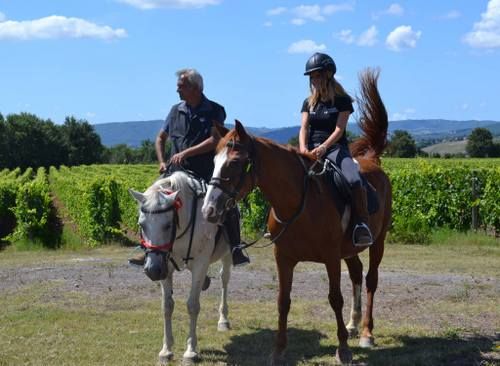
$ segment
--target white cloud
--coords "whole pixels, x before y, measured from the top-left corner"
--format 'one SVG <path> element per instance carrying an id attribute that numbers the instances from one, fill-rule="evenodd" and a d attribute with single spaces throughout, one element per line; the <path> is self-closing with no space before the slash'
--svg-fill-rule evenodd
<path id="1" fill-rule="evenodd" d="M 300 26 L 301 25 L 305 24 L 305 20 L 301 18 L 295 18 L 291 20 L 291 22 L 292 24 Z"/>
<path id="2" fill-rule="evenodd" d="M 308 53 L 308 54 L 320 51 L 322 51 L 326 50 L 326 46 L 323 44 L 316 44 L 314 41 L 310 40 L 301 40 L 291 44 L 288 49 L 288 53 L 293 53 L 291 54 L 300 53 Z"/>
<path id="3" fill-rule="evenodd" d="M 331 15 L 337 12 L 344 11 L 351 11 L 355 10 L 353 4 L 349 3 L 346 3 L 342 4 L 333 4 L 324 6 L 323 11 L 323 13 L 327 15 Z"/>
<path id="4" fill-rule="evenodd" d="M 487 6 L 486 12 L 481 14 L 481 20 L 473 25 L 473 30 L 464 36 L 463 41 L 472 47 L 479 48 L 495 48 L 500 47 L 500 0 L 490 0 Z"/>
<path id="5" fill-rule="evenodd" d="M 393 113 L 392 118 L 391 116 L 391 121 L 402 120 L 406 120 L 412 117 L 411 115 L 414 115 L 416 111 L 414 108 L 407 108 L 402 112 L 397 112 Z"/>
<path id="6" fill-rule="evenodd" d="M 390 5 L 388 9 L 383 12 L 386 14 L 391 15 L 400 16 L 404 14 L 404 10 L 402 6 L 396 3 L 394 3 Z"/>
<path id="7" fill-rule="evenodd" d="M 265 27 L 272 27 L 273 23 L 270 21 L 266 21 L 264 24 Z"/>
<path id="8" fill-rule="evenodd" d="M 377 37 L 378 31 L 376 27 L 375 26 L 371 26 L 359 36 L 357 43 L 360 46 L 372 46 L 376 44 L 377 42 Z"/>
<path id="9" fill-rule="evenodd" d="M 26 21 L 13 21 L 9 20 L 0 23 L 0 39 L 16 39 L 20 40 L 41 39 L 68 38 L 94 38 L 105 39 L 122 38 L 127 36 L 127 32 L 123 29 L 114 29 L 108 26 L 101 26 L 83 19 L 53 15 L 43 18 Z"/>
<path id="10" fill-rule="evenodd" d="M 218 5 L 223 0 L 116 0 L 116 1 L 127 4 L 140 9 L 146 10 L 160 8 L 200 8 L 211 5 Z"/>
<path id="11" fill-rule="evenodd" d="M 386 44 L 388 48 L 394 51 L 399 51 L 404 48 L 412 48 L 416 47 L 416 41 L 420 38 L 422 31 L 413 31 L 411 26 L 402 25 L 396 28 L 387 36 L 386 40 Z"/>
<path id="12" fill-rule="evenodd" d="M 344 43 L 351 44 L 355 43 L 359 46 L 374 46 L 378 42 L 377 38 L 378 32 L 377 28 L 374 26 L 372 26 L 358 36 L 360 37 L 354 35 L 350 29 L 341 30 L 341 31 L 333 36 L 337 38 Z"/>
<path id="13" fill-rule="evenodd" d="M 397 3 L 392 3 L 387 9 L 377 12 L 371 16 L 375 19 L 381 18 L 380 17 L 385 15 L 394 16 L 402 16 L 404 13 L 404 8 L 400 5 Z"/>
<path id="14" fill-rule="evenodd" d="M 469 108 L 469 104 L 467 103 L 463 103 L 461 107 L 463 110 L 467 110 Z"/>
<path id="15" fill-rule="evenodd" d="M 293 9 L 293 13 L 299 18 L 306 20 L 306 19 L 316 21 L 324 21 L 325 17 L 321 14 L 321 7 L 318 5 L 301 5 Z"/>
<path id="16" fill-rule="evenodd" d="M 456 19 L 460 17 L 461 17 L 461 13 L 457 10 L 452 10 L 442 16 L 441 18 L 444 19 Z"/>
<path id="17" fill-rule="evenodd" d="M 333 35 L 339 39 L 343 42 L 347 44 L 351 44 L 355 42 L 355 37 L 352 33 L 352 30 L 348 29 L 344 29 L 346 30 L 342 30 L 338 33 Z"/>
<path id="18" fill-rule="evenodd" d="M 2 21 L 6 20 L 6 17 L 4 13 L 0 12 L 0 22 L 4 22 Z"/>
<path id="19" fill-rule="evenodd" d="M 274 8 L 267 11 L 266 14 L 268 16 L 274 16 L 279 15 L 287 11 L 287 8 L 283 7 L 276 7 L 278 8 Z"/>
<path id="20" fill-rule="evenodd" d="M 354 10 L 354 6 L 353 7 L 352 3 L 335 4 L 327 5 L 322 7 L 316 4 L 314 5 L 301 5 L 296 7 L 291 10 L 295 17 L 291 22 L 296 25 L 302 25 L 307 21 L 311 21 L 320 22 L 325 21 L 327 16 L 329 16 L 341 11 L 350 11 Z"/>

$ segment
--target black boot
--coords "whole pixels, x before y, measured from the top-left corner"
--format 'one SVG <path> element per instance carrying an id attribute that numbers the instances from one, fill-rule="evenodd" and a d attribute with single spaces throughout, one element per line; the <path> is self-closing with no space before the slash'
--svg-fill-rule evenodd
<path id="1" fill-rule="evenodd" d="M 355 223 L 352 236 L 353 244 L 355 246 L 365 247 L 373 244 L 373 240 L 371 232 L 368 225 L 368 219 L 369 217 L 367 205 L 367 197 L 365 188 L 360 185 L 352 189 L 352 203 L 354 211 Z"/>
<path id="2" fill-rule="evenodd" d="M 145 262 L 145 252 L 141 252 L 136 254 L 130 258 L 128 258 L 128 262 L 131 264 L 139 266 L 143 266 Z"/>
<path id="3" fill-rule="evenodd" d="M 238 209 L 236 207 L 227 212 L 226 219 L 225 218 L 224 225 L 228 238 L 231 249 L 233 265 L 236 266 L 243 266 L 250 263 L 250 259 L 245 254 L 242 249 L 241 237 L 240 236 L 239 213 Z"/>

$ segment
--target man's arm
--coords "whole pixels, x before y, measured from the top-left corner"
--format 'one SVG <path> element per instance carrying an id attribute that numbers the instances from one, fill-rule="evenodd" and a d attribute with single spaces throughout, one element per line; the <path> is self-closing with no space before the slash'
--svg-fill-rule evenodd
<path id="1" fill-rule="evenodd" d="M 174 164 L 180 164 L 187 158 L 199 155 L 215 150 L 216 146 L 217 146 L 218 140 L 212 136 L 211 136 L 198 144 L 190 147 L 176 154 L 171 157 L 171 162 Z M 215 120 L 213 124 L 217 123 Z"/>
<path id="2" fill-rule="evenodd" d="M 167 137 L 168 139 L 168 135 L 165 131 L 161 130 L 156 137 L 155 146 L 156 155 L 159 163 L 159 172 L 162 173 L 166 170 L 167 165 L 164 159 L 165 144 Z"/>

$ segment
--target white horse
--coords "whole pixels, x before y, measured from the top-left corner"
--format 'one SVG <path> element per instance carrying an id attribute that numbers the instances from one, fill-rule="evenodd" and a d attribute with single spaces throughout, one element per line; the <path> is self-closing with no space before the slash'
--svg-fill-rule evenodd
<path id="1" fill-rule="evenodd" d="M 183 172 L 176 172 L 170 176 L 158 180 L 143 193 L 129 189 L 130 194 L 139 202 L 139 223 L 141 231 L 142 245 L 148 249 L 144 270 L 151 279 L 160 280 L 162 291 L 162 307 L 164 315 L 164 332 L 163 347 L 159 354 L 159 363 L 165 363 L 173 359 L 172 315 L 174 308 L 174 300 L 172 296 L 174 270 L 190 269 L 192 276 L 191 288 L 187 304 L 190 320 L 190 326 L 186 349 L 183 356 L 184 361 L 195 361 L 198 357 L 196 328 L 200 305 L 200 294 L 210 264 L 218 260 L 222 260 L 222 268 L 220 272 L 222 287 L 222 294 L 219 309 L 218 331 L 224 331 L 231 329 L 228 319 L 227 290 L 230 277 L 231 259 L 228 242 L 225 235 L 221 235 L 216 244 L 217 225 L 208 222 L 200 212 L 203 202 L 200 182 Z"/>

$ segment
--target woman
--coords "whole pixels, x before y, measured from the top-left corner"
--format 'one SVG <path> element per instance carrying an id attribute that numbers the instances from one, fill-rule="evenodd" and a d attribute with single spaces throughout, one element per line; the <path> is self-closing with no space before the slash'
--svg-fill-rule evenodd
<path id="1" fill-rule="evenodd" d="M 340 167 L 352 190 L 352 202 L 355 219 L 355 224 L 352 236 L 354 246 L 370 246 L 373 241 L 371 233 L 367 224 L 368 220 L 367 201 L 365 189 L 362 185 L 358 169 L 350 154 L 346 134 L 346 127 L 349 116 L 353 111 L 352 99 L 335 79 L 336 67 L 335 63 L 330 56 L 320 53 L 316 53 L 307 60 L 304 75 L 309 75 L 311 95 L 304 101 L 301 112 L 301 126 L 299 134 L 299 143 L 300 151 L 304 153 L 310 152 L 319 159 L 324 157 Z"/>

